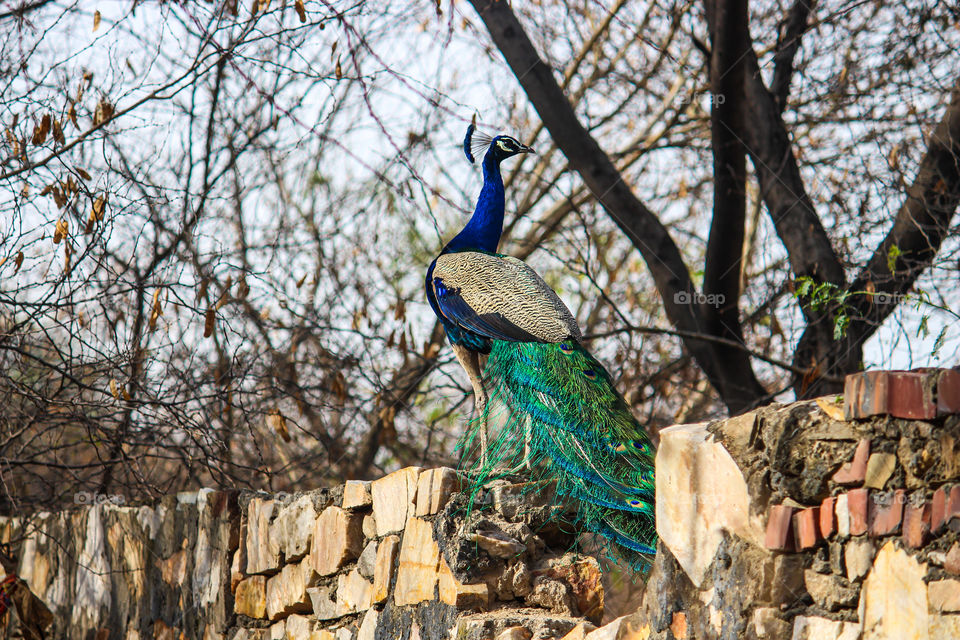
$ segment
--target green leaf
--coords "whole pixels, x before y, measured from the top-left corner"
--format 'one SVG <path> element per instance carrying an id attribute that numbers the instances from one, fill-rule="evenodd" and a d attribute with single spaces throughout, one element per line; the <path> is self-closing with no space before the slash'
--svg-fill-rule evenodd
<path id="1" fill-rule="evenodd" d="M 947 329 L 946 324 L 941 330 L 934 344 L 932 355 L 937 358 L 939 350 L 943 347 L 945 340 Z"/>
<path id="2" fill-rule="evenodd" d="M 895 273 L 896 262 L 898 257 L 902 254 L 897 245 L 893 244 L 889 248 L 887 256 L 887 266 L 891 274 Z"/>

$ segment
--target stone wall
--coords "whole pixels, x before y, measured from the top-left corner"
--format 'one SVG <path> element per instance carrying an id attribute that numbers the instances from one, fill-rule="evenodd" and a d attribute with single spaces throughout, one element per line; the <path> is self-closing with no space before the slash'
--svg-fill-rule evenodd
<path id="1" fill-rule="evenodd" d="M 132 507 L 106 502 L 69 512 L 0 520 L 0 541 L 20 540 L 17 575 L 50 610 L 54 621 L 47 637 L 82 639 L 217 639 L 318 638 L 322 640 L 373 640 L 377 638 L 487 638 L 509 630 L 520 637 L 562 637 L 576 627 L 592 630 L 604 614 L 604 593 L 600 566 L 596 558 L 569 552 L 575 540 L 547 518 L 550 508 L 530 486 L 501 482 L 481 492 L 470 510 L 457 473 L 446 468 L 424 470 L 409 467 L 372 482 L 352 481 L 338 487 L 290 495 L 273 495 L 205 490 L 173 496 L 154 505 Z M 8 631 L 13 634 L 20 621 L 11 616 Z"/>
<path id="2" fill-rule="evenodd" d="M 868 393 L 844 409 L 842 397 L 770 406 L 736 418 L 709 424 L 675 426 L 663 431 L 657 459 L 658 530 L 662 541 L 642 608 L 631 620 L 649 628 L 648 638 L 758 638 L 780 640 L 960 639 L 960 431 L 960 416 L 937 410 L 936 398 L 924 408 L 899 413 L 926 415 L 923 420 L 896 417 L 887 408 L 868 410 L 877 400 Z"/>
<path id="3" fill-rule="evenodd" d="M 108 502 L 61 513 L 0 519 L 0 541 L 11 541 L 19 561 L 13 573 L 53 614 L 47 637 L 79 639 L 224 639 L 420 640 L 454 638 L 461 640 L 686 640 L 691 639 L 852 640 L 960 638 L 960 415 L 923 372 L 913 382 L 918 400 L 906 402 L 896 380 L 860 379 L 854 396 L 768 406 L 743 416 L 707 424 L 682 425 L 663 430 L 657 457 L 657 519 L 661 542 L 647 580 L 597 557 L 572 552 L 584 545 L 552 517 L 551 498 L 540 486 L 502 482 L 481 489 L 471 509 L 454 470 L 406 468 L 380 479 L 292 495 L 202 490 L 169 497 L 154 505 L 124 506 Z M 6 619 L 8 634 L 30 636 L 30 620 Z"/>

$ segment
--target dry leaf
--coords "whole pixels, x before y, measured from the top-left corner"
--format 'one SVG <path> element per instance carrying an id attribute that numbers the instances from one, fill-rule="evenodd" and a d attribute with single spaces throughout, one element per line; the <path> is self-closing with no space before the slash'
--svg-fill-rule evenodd
<path id="1" fill-rule="evenodd" d="M 99 10 L 96 10 L 94 14 L 93 21 L 93 31 L 96 32 L 99 28 L 101 21 L 101 14 Z"/>
<path id="2" fill-rule="evenodd" d="M 206 295 L 209 283 L 209 278 L 202 278 L 200 284 L 197 295 L 197 301 L 202 300 Z"/>
<path id="3" fill-rule="evenodd" d="M 241 299 L 245 299 L 249 292 L 249 287 L 246 282 L 245 276 L 241 276 L 238 282 L 237 295 L 236 293 L 237 298 Z"/>
<path id="4" fill-rule="evenodd" d="M 395 314 L 395 319 L 401 321 L 405 320 L 405 301 L 401 298 L 396 305 Z"/>
<path id="5" fill-rule="evenodd" d="M 19 251 L 15 258 L 15 268 L 14 275 L 18 272 L 22 264 L 24 259 L 24 255 L 22 251 Z"/>
<path id="6" fill-rule="evenodd" d="M 105 196 L 98 196 L 95 200 L 93 204 L 92 214 L 97 221 L 103 220 L 105 209 L 107 201 Z"/>
<path id="7" fill-rule="evenodd" d="M 59 186 L 54 186 L 51 192 L 52 195 L 58 208 L 64 208 L 68 201 L 67 195 L 62 192 Z"/>
<path id="8" fill-rule="evenodd" d="M 337 62 L 335 66 L 335 75 L 337 80 L 339 80 L 343 78 L 341 63 L 340 59 L 338 56 Z"/>
<path id="9" fill-rule="evenodd" d="M 289 433 L 287 426 L 286 419 L 280 411 L 275 409 L 267 415 L 267 425 L 282 438 L 286 442 L 290 442 L 292 438 Z"/>
<path id="10" fill-rule="evenodd" d="M 68 222 L 65 219 L 61 218 L 56 222 L 53 238 L 54 244 L 58 244 L 67 237 L 69 230 Z M 54 189 L 56 198 L 57 189 Z"/>
<path id="11" fill-rule="evenodd" d="M 302 287 L 306 279 L 308 274 L 304 274 L 298 281 L 296 284 L 296 288 L 299 289 Z"/>
<path id="12" fill-rule="evenodd" d="M 79 126 L 76 113 L 75 104 L 71 102 L 68 112 L 68 117 L 71 122 L 74 126 L 74 127 L 79 129 Z"/>
<path id="13" fill-rule="evenodd" d="M 114 115 L 114 106 L 104 97 L 99 102 L 95 110 L 93 121 L 94 126 L 97 126 L 106 122 Z"/>
<path id="14" fill-rule="evenodd" d="M 160 302 L 160 289 L 158 288 L 154 291 L 151 313 L 149 319 L 149 329 L 152 331 L 156 329 L 158 319 L 162 314 L 162 308 Z"/>
<path id="15" fill-rule="evenodd" d="M 305 8 L 303 0 L 295 0 L 295 9 L 301 23 L 306 23 L 306 17 Z"/>
<path id="16" fill-rule="evenodd" d="M 91 180 L 91 178 L 90 174 L 83 169 L 79 167 L 76 167 L 75 170 L 82 179 L 87 180 Z"/>
<path id="17" fill-rule="evenodd" d="M 65 144 L 65 137 L 62 130 L 61 124 L 59 120 L 53 120 L 53 133 L 54 139 L 58 144 L 63 145 Z"/>
<path id="18" fill-rule="evenodd" d="M 110 378 L 109 385 L 111 393 L 115 399 L 119 399 L 120 394 L 119 393 L 119 389 L 117 381 L 115 378 Z"/>
<path id="19" fill-rule="evenodd" d="M 209 307 L 205 313 L 204 334 L 205 338 L 209 337 L 213 334 L 215 323 L 216 312 L 213 307 Z"/>

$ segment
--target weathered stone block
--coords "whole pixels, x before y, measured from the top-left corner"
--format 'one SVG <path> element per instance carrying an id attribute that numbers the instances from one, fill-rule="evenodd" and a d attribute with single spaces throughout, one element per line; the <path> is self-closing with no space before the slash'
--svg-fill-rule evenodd
<path id="1" fill-rule="evenodd" d="M 854 622 L 840 621 L 820 617 L 798 616 L 794 619 L 792 640 L 860 640 L 860 625 Z"/>
<path id="2" fill-rule="evenodd" d="M 255 575 L 240 581 L 237 585 L 234 598 L 234 612 L 252 618 L 264 618 L 266 614 L 266 577 L 261 575 Z"/>
<path id="3" fill-rule="evenodd" d="M 307 588 L 307 593 L 311 603 L 313 615 L 317 620 L 331 620 L 340 617 L 337 612 L 337 608 L 334 590 L 329 586 L 317 586 Z"/>
<path id="4" fill-rule="evenodd" d="M 376 523 L 378 537 L 399 532 L 404 528 L 408 517 L 414 514 L 414 504 L 421 467 L 407 467 L 372 482 L 371 486 L 373 513 Z"/>
<path id="5" fill-rule="evenodd" d="M 371 482 L 363 481 L 349 480 L 345 482 L 343 495 L 342 508 L 347 509 L 353 509 L 366 507 L 372 505 L 372 498 L 370 486 Z"/>
<path id="6" fill-rule="evenodd" d="M 336 598 L 338 615 L 345 615 L 365 611 L 371 607 L 373 587 L 372 583 L 362 577 L 357 570 L 353 569 L 347 575 L 338 575 Z"/>
<path id="7" fill-rule="evenodd" d="M 286 619 L 285 628 L 285 640 L 312 640 L 313 626 L 314 624 L 310 618 L 303 615 L 293 614 Z"/>
<path id="8" fill-rule="evenodd" d="M 871 569 L 864 582 L 861 594 L 860 609 L 864 632 L 863 640 L 927 638 L 927 611 L 928 607 L 927 586 L 923 580 L 926 573 L 926 566 L 919 563 L 905 551 L 897 548 L 892 541 L 888 541 L 878 552 Z"/>
<path id="9" fill-rule="evenodd" d="M 365 538 L 370 539 L 377 537 L 376 520 L 372 514 L 368 514 L 363 517 L 362 524 L 362 531 Z"/>
<path id="10" fill-rule="evenodd" d="M 440 600 L 446 604 L 462 609 L 484 609 L 490 604 L 490 589 L 486 583 L 470 584 L 464 584 L 457 580 L 443 557 L 441 557 L 439 563 L 438 587 Z"/>
<path id="11" fill-rule="evenodd" d="M 380 543 L 377 550 L 374 572 L 372 600 L 376 605 L 385 602 L 389 594 L 390 583 L 400 544 L 400 538 L 394 534 L 384 538 Z"/>
<path id="12" fill-rule="evenodd" d="M 377 541 L 371 540 L 364 548 L 357 561 L 357 568 L 360 574 L 365 578 L 372 579 L 375 571 L 377 551 Z"/>
<path id="13" fill-rule="evenodd" d="M 357 558 L 362 549 L 363 537 L 361 531 L 362 515 L 332 506 L 326 508 L 316 520 L 313 526 L 312 542 L 309 560 L 314 571 L 322 577 L 334 574 L 348 562 Z"/>
<path id="14" fill-rule="evenodd" d="M 864 577 L 870 569 L 872 565 L 874 554 L 874 549 L 873 544 L 869 539 L 863 538 L 856 538 L 847 542 L 844 551 L 844 561 L 848 580 L 853 581 L 857 581 Z"/>
<path id="15" fill-rule="evenodd" d="M 282 505 L 278 510 L 277 515 L 270 528 L 270 534 L 285 557 L 286 562 L 296 561 L 301 559 L 309 552 L 313 533 L 313 525 L 317 517 L 312 498 L 308 495 L 303 495 L 291 503 Z"/>
<path id="16" fill-rule="evenodd" d="M 847 539 L 850 535 L 850 519 L 848 497 L 845 493 L 836 497 L 835 512 L 837 520 L 837 534 L 840 539 Z"/>
<path id="17" fill-rule="evenodd" d="M 379 612 L 374 609 L 369 609 L 364 616 L 359 628 L 356 640 L 375 640 L 376 636 L 376 632 L 379 620 Z"/>
<path id="18" fill-rule="evenodd" d="M 931 612 L 942 613 L 953 613 L 960 612 L 960 580 L 949 579 L 931 581 L 928 585 L 928 598 L 929 608 Z"/>
<path id="19" fill-rule="evenodd" d="M 416 506 L 415 515 L 419 516 L 432 515 L 437 513 L 444 508 L 451 495 L 461 490 L 461 480 L 456 471 L 447 467 L 424 470 L 419 477 L 416 498 Z"/>
<path id="20" fill-rule="evenodd" d="M 275 573 L 280 567 L 280 550 L 278 541 L 271 536 L 270 524 L 275 508 L 275 501 L 258 498 L 252 498 L 249 503 L 247 515 L 247 562 L 246 573 L 251 574 L 266 574 Z"/>
<path id="21" fill-rule="evenodd" d="M 863 487 L 882 490 L 888 480 L 896 468 L 896 456 L 891 453 L 873 453 L 870 456 L 866 467 Z"/>
<path id="22" fill-rule="evenodd" d="M 853 607 L 857 604 L 859 593 L 858 589 L 844 578 L 830 574 L 821 574 L 807 568 L 804 573 L 804 580 L 807 591 L 817 605 L 828 611 L 835 611 L 841 608 Z"/>
<path id="23" fill-rule="evenodd" d="M 751 622 L 751 629 L 754 636 L 759 640 L 788 640 L 791 636 L 791 627 L 790 623 L 780 617 L 779 607 L 759 607 L 754 610 Z"/>
<path id="24" fill-rule="evenodd" d="M 759 518 L 750 515 L 750 501 L 745 480 L 729 452 L 707 430 L 706 423 L 670 427 L 660 432 L 661 441 L 656 456 L 656 490 L 658 498 L 656 505 L 657 530 L 661 540 L 669 549 L 696 586 L 701 584 L 721 542 L 724 529 L 760 545 L 764 543 L 764 527 Z M 695 539 L 689 535 L 691 530 L 699 532 Z"/>
<path id="25" fill-rule="evenodd" d="M 268 578 L 266 588 L 266 611 L 268 619 L 275 620 L 292 613 L 299 613 L 310 612 L 312 607 L 307 591 L 308 585 L 304 575 L 306 572 L 301 564 L 290 564 L 284 566 L 280 573 Z"/>
<path id="26" fill-rule="evenodd" d="M 410 517 L 405 530 L 399 556 L 396 585 L 394 592 L 394 601 L 399 606 L 419 603 L 433 598 L 438 579 L 439 557 L 439 549 L 433 538 L 431 523 L 416 517 Z"/>

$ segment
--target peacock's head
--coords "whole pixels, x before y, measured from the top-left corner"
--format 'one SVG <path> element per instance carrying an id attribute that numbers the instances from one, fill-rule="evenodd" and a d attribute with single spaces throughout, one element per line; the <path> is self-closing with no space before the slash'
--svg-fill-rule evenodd
<path id="1" fill-rule="evenodd" d="M 523 144 L 511 136 L 499 135 L 492 137 L 477 131 L 475 125 L 471 124 L 467 130 L 463 146 L 466 157 L 472 163 L 476 162 L 476 158 L 490 154 L 496 163 L 514 155 L 522 153 L 535 153 L 533 148 Z"/>

